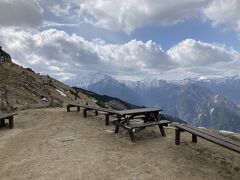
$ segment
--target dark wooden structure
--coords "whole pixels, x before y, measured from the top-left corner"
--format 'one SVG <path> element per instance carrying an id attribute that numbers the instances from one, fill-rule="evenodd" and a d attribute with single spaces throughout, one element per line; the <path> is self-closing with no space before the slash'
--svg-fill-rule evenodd
<path id="1" fill-rule="evenodd" d="M 79 112 L 81 107 L 83 110 L 83 117 L 86 118 L 87 116 L 87 112 L 90 111 L 94 111 L 96 116 L 98 115 L 98 112 L 103 112 L 105 116 L 105 124 L 107 127 L 110 123 L 109 118 L 109 116 L 113 116 L 116 115 L 117 111 L 105 108 L 97 107 L 92 105 L 78 104 L 68 104 L 67 106 L 67 110 L 69 113 L 72 107 L 73 107 L 77 108 L 77 112 L 78 110 Z"/>
<path id="2" fill-rule="evenodd" d="M 206 131 L 189 125 L 175 125 L 176 128 L 175 133 L 175 144 L 178 145 L 180 144 L 180 133 L 185 131 L 190 133 L 191 135 L 192 133 L 192 142 L 197 143 L 197 137 L 200 137 L 204 139 L 219 145 L 236 152 L 239 153 L 240 153 L 240 143 L 238 142 L 225 137 L 218 134 L 216 134 L 209 132 Z"/>
<path id="3" fill-rule="evenodd" d="M 0 114 L 0 127 L 5 127 L 6 125 L 5 120 L 8 120 L 9 124 L 9 128 L 12 129 L 14 126 L 14 115 L 16 115 L 16 113 L 9 113 L 5 114 Z"/>
<path id="4" fill-rule="evenodd" d="M 117 118 L 112 122 L 115 126 L 115 133 L 119 133 L 119 127 L 120 127 L 128 131 L 131 141 L 134 142 L 135 140 L 134 135 L 134 131 L 137 129 L 141 129 L 145 128 L 149 126 L 153 126 L 157 125 L 158 126 L 162 136 L 167 136 L 163 127 L 168 125 L 168 124 L 172 122 L 165 120 L 161 120 L 159 119 L 159 115 L 160 109 L 150 108 L 133 109 L 129 110 L 124 110 L 118 111 L 105 108 L 98 107 L 90 105 L 80 104 L 68 104 L 67 106 L 67 110 L 69 113 L 72 107 L 77 108 L 77 112 L 78 110 L 79 112 L 81 107 L 83 110 L 83 118 L 87 117 L 87 112 L 90 111 L 94 111 L 97 116 L 99 111 L 104 112 L 105 116 L 105 126 L 109 125 L 109 116 L 114 116 Z M 143 123 L 139 124 L 131 124 L 131 120 L 133 120 L 134 119 L 143 119 Z"/>
<path id="5" fill-rule="evenodd" d="M 118 133 L 120 127 L 128 131 L 131 141 L 134 142 L 135 140 L 134 135 L 134 131 L 137 129 L 142 129 L 149 126 L 153 126 L 157 125 L 159 128 L 160 132 L 162 136 L 166 136 L 165 130 L 164 130 L 163 126 L 167 126 L 167 125 L 172 122 L 165 120 L 160 120 L 159 117 L 159 112 L 161 111 L 160 109 L 152 108 L 142 108 L 138 109 L 135 109 L 118 111 L 117 118 L 118 119 L 114 122 L 115 126 L 115 133 Z M 136 119 L 134 118 L 140 117 L 145 122 L 138 124 L 131 124 L 131 120 Z"/>

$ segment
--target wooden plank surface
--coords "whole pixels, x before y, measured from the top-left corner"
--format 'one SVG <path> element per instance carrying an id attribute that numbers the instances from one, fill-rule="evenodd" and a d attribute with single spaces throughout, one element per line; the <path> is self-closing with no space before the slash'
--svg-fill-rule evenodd
<path id="1" fill-rule="evenodd" d="M 117 114 L 119 112 L 111 109 L 103 108 L 91 105 L 79 104 L 68 104 L 69 107 L 80 107 L 91 110 L 96 110 L 109 113 L 113 114 Z"/>
<path id="2" fill-rule="evenodd" d="M 151 122 L 136 124 L 126 125 L 127 128 L 138 128 L 150 126 L 159 125 L 166 125 L 172 122 L 166 120 L 162 120 L 160 121 Z"/>
<path id="3" fill-rule="evenodd" d="M 235 145 L 240 147 L 240 143 L 236 141 L 230 139 L 221 135 L 214 133 L 206 131 L 204 131 L 196 127 L 191 126 L 187 125 L 182 125 L 185 127 L 187 127 L 193 129 L 197 131 L 199 131 L 208 135 L 214 137 L 218 139 L 220 139 L 226 142 L 231 143 Z"/>
<path id="4" fill-rule="evenodd" d="M 15 115 L 18 114 L 14 112 L 12 113 L 0 114 L 0 119 L 1 119 L 7 118 Z"/>
<path id="5" fill-rule="evenodd" d="M 121 115 L 127 115 L 138 114 L 149 113 L 154 112 L 152 113 L 157 112 L 163 111 L 157 108 L 139 108 L 141 109 L 137 109 L 123 110 L 117 112 Z"/>
<path id="6" fill-rule="evenodd" d="M 92 105 L 78 104 L 68 104 L 69 107 L 81 107 L 87 109 L 96 110 L 104 112 L 106 112 L 119 115 L 123 116 L 125 115 L 140 114 L 149 113 L 153 112 L 151 113 L 156 113 L 161 111 L 163 111 L 157 108 L 144 108 L 136 109 L 122 110 L 118 111 L 105 108 L 97 107 Z"/>
<path id="7" fill-rule="evenodd" d="M 176 126 L 176 127 L 185 131 L 195 134 L 200 137 L 214 143 L 222 146 L 238 153 L 240 153 L 240 147 L 237 145 L 225 141 L 205 133 L 206 132 L 202 132 L 198 130 L 193 129 L 187 126 L 177 125 Z"/>

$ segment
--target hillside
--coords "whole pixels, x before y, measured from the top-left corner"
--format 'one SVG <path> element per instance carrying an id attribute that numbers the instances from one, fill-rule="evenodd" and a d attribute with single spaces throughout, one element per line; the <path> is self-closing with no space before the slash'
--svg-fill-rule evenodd
<path id="1" fill-rule="evenodd" d="M 118 98 L 113 97 L 105 95 L 101 95 L 91 91 L 80 88 L 74 87 L 72 88 L 84 94 L 90 98 L 93 98 L 98 105 L 102 107 L 108 107 L 113 109 L 120 110 L 129 109 L 140 108 L 140 106 L 137 106 L 129 103 Z"/>
<path id="2" fill-rule="evenodd" d="M 9 111 L 29 108 L 48 107 L 61 107 L 65 104 L 74 101 L 75 97 L 75 90 L 59 81 L 48 76 L 42 75 L 36 73 L 32 70 L 28 68 L 24 68 L 12 62 L 9 55 L 8 60 L 3 59 L 0 63 L 0 111 Z M 91 98 L 79 93 L 78 101 L 83 102 L 87 102 L 90 104 L 94 103 Z"/>
<path id="3" fill-rule="evenodd" d="M 227 97 L 229 99 L 240 106 L 240 76 L 238 75 L 234 76 L 222 78 L 210 79 L 197 80 L 193 81 L 192 82 L 207 88 L 220 95 L 223 96 Z"/>

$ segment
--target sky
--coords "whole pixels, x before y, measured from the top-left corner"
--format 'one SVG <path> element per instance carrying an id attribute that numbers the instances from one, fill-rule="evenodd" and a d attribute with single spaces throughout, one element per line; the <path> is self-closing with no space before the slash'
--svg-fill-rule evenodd
<path id="1" fill-rule="evenodd" d="M 0 46 L 11 55 L 14 62 L 44 74 L 48 74 L 60 80 L 74 79 L 83 74 L 101 72 L 112 76 L 120 80 L 131 80 L 154 79 L 177 80 L 186 78 L 207 77 L 219 77 L 240 75 L 240 0 L 234 0 L 120 0 L 5 0 L 0 0 Z"/>

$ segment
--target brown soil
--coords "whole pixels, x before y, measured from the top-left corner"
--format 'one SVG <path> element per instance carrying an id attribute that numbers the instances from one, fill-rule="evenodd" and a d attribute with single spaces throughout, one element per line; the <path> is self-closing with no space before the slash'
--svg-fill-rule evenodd
<path id="1" fill-rule="evenodd" d="M 0 129 L 0 179 L 65 179 L 69 180 L 76 179 L 134 179 L 139 180 L 144 179 L 200 179 L 219 179 L 240 179 L 240 155 L 204 140 L 199 139 L 199 143 L 194 144 L 189 141 L 191 137 L 187 133 L 183 135 L 181 146 L 174 146 L 174 130 L 170 128 L 167 131 L 167 137 L 161 137 L 159 131 L 154 127 L 136 133 L 136 143 L 131 143 L 127 134 L 123 131 L 119 134 L 112 133 L 113 126 L 104 127 L 104 116 L 100 116 L 96 117 L 92 115 L 85 119 L 82 118 L 82 113 L 76 112 L 66 112 L 66 110 L 61 108 L 51 109 L 25 110 L 18 113 L 15 119 L 15 128 L 11 130 L 4 128 Z"/>

